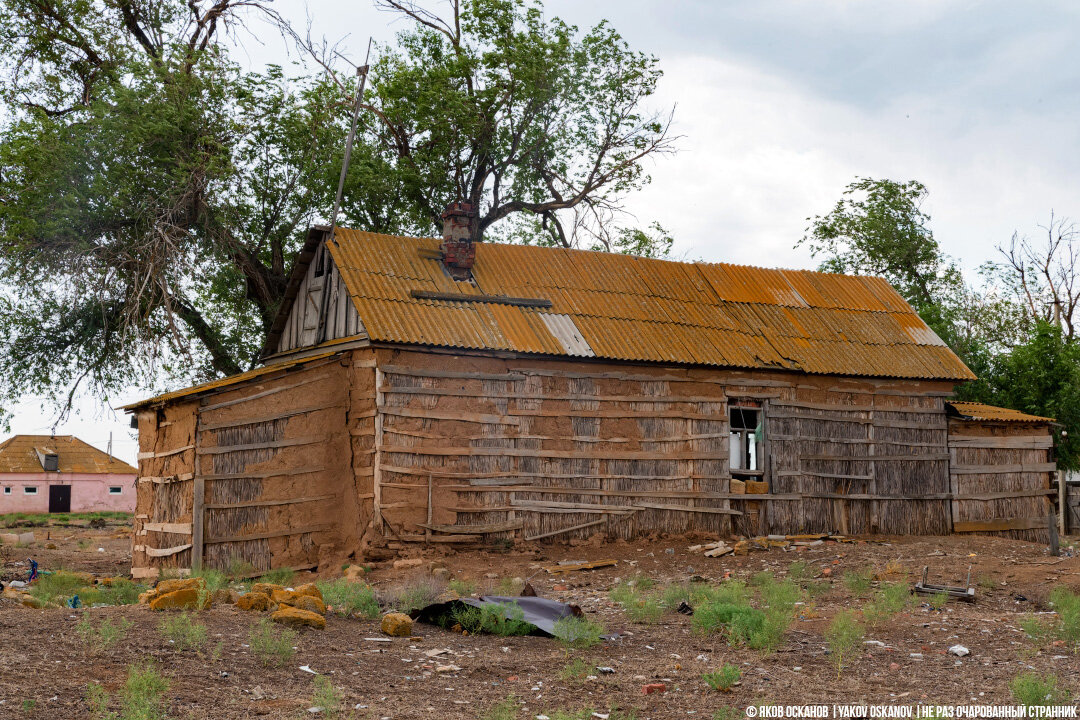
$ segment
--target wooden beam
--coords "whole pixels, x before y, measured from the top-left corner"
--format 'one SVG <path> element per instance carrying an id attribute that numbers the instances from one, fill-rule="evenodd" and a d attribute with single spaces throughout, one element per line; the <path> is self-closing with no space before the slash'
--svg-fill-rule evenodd
<path id="1" fill-rule="evenodd" d="M 537 308 L 552 308 L 552 301 L 540 298 L 528 298 L 494 295 L 476 295 L 460 293 L 440 292 L 417 290 L 411 290 L 412 298 L 440 301 L 484 303 Z"/>
<path id="2" fill-rule="evenodd" d="M 205 480 L 201 477 L 195 477 L 193 488 L 192 542 L 193 548 L 191 564 L 192 569 L 201 569 L 204 547 L 204 529 L 205 511 L 204 507 L 205 493 Z"/>
<path id="3" fill-rule="evenodd" d="M 200 421 L 198 428 L 201 431 L 210 431 L 272 421 L 320 411 L 347 407 L 342 404 L 332 404 L 330 405 L 315 405 L 251 417 L 230 421 L 204 424 Z M 200 414 L 204 411 L 200 407 Z"/>
<path id="4" fill-rule="evenodd" d="M 464 534 L 487 534 L 512 531 L 523 528 L 523 522 L 520 520 L 512 522 L 506 522 L 481 525 L 438 525 L 427 523 L 418 523 L 418 526 L 434 532 L 457 535 Z"/>
<path id="5" fill-rule="evenodd" d="M 992 474 L 1015 473 L 1048 473 L 1053 472 L 1057 469 L 1056 462 L 1046 463 L 1008 464 L 978 465 L 955 465 L 950 468 L 950 474 Z"/>
<path id="6" fill-rule="evenodd" d="M 328 493 L 327 495 L 309 496 L 277 500 L 269 500 L 249 501 L 233 503 L 211 503 L 204 506 L 207 510 L 214 509 L 231 509 L 253 507 L 265 507 L 298 504 L 332 499 L 339 496 Z"/>
<path id="7" fill-rule="evenodd" d="M 304 534 L 324 531 L 333 528 L 333 523 L 326 523 L 322 524 L 307 526 L 298 528 L 291 528 L 248 535 L 243 535 L 206 539 L 204 544 L 216 544 L 240 542 Z"/>
<path id="8" fill-rule="evenodd" d="M 185 544 L 166 548 L 155 548 L 142 545 L 136 545 L 132 548 L 134 552 L 143 552 L 149 557 L 166 557 L 174 555 L 191 548 L 192 543 Z"/>
<path id="9" fill-rule="evenodd" d="M 954 521 L 953 526 L 954 532 L 993 532 L 1015 530 L 1043 529 L 1047 527 L 1047 518 L 1044 516 L 1035 518 L 998 518 L 983 520 Z"/>
<path id="10" fill-rule="evenodd" d="M 392 453 L 433 456 L 492 456 L 582 459 L 624 460 L 716 460 L 716 452 L 694 451 L 629 451 L 584 449 L 578 450 L 553 450 L 518 448 L 447 448 L 416 446 L 382 446 L 377 449 L 382 453 Z"/>
<path id="11" fill-rule="evenodd" d="M 185 452 L 194 448 L 195 444 L 190 444 L 182 447 L 170 450 L 158 452 L 142 452 L 138 453 L 137 459 L 140 460 L 155 458 L 160 458 L 167 457 Z"/>
<path id="12" fill-rule="evenodd" d="M 950 434 L 948 438 L 949 447 L 964 448 L 1015 449 L 1047 449 L 1053 447 L 1053 439 L 1048 435 L 1013 436 L 995 437 L 961 436 Z"/>
<path id="13" fill-rule="evenodd" d="M 252 479 L 263 479 L 301 475 L 324 471 L 326 468 L 323 466 L 308 466 L 289 470 L 278 470 L 255 472 L 221 473 L 217 474 L 209 473 L 199 474 L 204 480 Z"/>
<path id="14" fill-rule="evenodd" d="M 299 387 L 308 384 L 321 381 L 332 377 L 326 374 L 322 374 L 316 377 L 304 379 L 297 382 L 282 386 L 277 387 L 248 396 L 218 403 L 202 405 L 199 409 L 200 413 L 219 408 L 232 406 L 238 404 L 255 400 Z"/>
<path id="15" fill-rule="evenodd" d="M 601 519 L 555 530 L 543 533 L 525 537 L 524 541 L 533 541 L 583 529 L 606 523 L 607 519 Z"/>
<path id="16" fill-rule="evenodd" d="M 312 436 L 283 440 L 224 446 L 200 447 L 197 451 L 197 455 L 208 455 L 264 449 L 271 449 L 312 444 L 325 441 L 326 436 Z"/>
<path id="17" fill-rule="evenodd" d="M 149 532 L 158 532 L 188 535 L 192 535 L 193 529 L 192 523 L 181 523 L 163 522 L 153 523 L 147 522 L 142 525 L 142 530 Z"/>
<path id="18" fill-rule="evenodd" d="M 194 473 L 183 473 L 178 475 L 166 476 L 143 476 L 138 478 L 138 482 L 143 483 L 166 484 L 174 482 L 183 482 L 192 480 L 194 477 Z"/>

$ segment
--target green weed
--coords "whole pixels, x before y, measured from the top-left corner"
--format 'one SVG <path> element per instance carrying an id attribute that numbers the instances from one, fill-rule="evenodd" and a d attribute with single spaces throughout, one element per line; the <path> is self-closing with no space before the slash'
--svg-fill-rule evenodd
<path id="1" fill-rule="evenodd" d="M 462 579 L 452 579 L 448 584 L 449 590 L 455 593 L 459 596 L 466 597 L 473 595 L 476 591 L 476 584 L 474 581 Z"/>
<path id="2" fill-rule="evenodd" d="M 602 636 L 605 632 L 602 625 L 581 617 L 572 616 L 562 618 L 555 623 L 553 628 L 555 637 L 567 649 L 586 649 L 602 643 Z"/>
<path id="3" fill-rule="evenodd" d="M 81 620 L 76 625 L 76 630 L 83 641 L 93 654 L 107 650 L 126 635 L 133 625 L 131 621 L 121 618 L 114 624 L 110 619 L 104 618 L 95 629 L 88 614 L 84 614 Z"/>
<path id="4" fill-rule="evenodd" d="M 863 607 L 863 613 L 866 620 L 872 627 L 876 627 L 898 613 L 904 610 L 910 602 L 911 598 L 908 586 L 903 583 L 891 583 L 882 586 L 874 595 L 872 599 Z"/>
<path id="5" fill-rule="evenodd" d="M 1080 647 L 1080 596 L 1063 587 L 1059 586 L 1052 591 L 1050 597 L 1050 602 L 1058 616 L 1057 626 L 1055 630 L 1057 638 L 1063 641 L 1076 652 Z"/>
<path id="6" fill-rule="evenodd" d="M 864 596 L 870 589 L 873 577 L 873 572 L 869 569 L 864 569 L 859 571 L 845 572 L 843 575 L 843 582 L 849 591 L 858 596 Z"/>
<path id="7" fill-rule="evenodd" d="M 287 587 L 291 584 L 295 576 L 295 572 L 287 568 L 277 568 L 269 571 L 259 578 L 259 582 L 281 585 Z"/>
<path id="8" fill-rule="evenodd" d="M 131 581 L 123 578 L 116 578 L 108 585 L 98 585 L 86 588 L 79 596 L 84 605 L 91 606 L 96 604 L 116 606 L 137 604 L 139 594 L 146 590 L 146 586 Z"/>
<path id="9" fill-rule="evenodd" d="M 253 654 L 266 666 L 282 667 L 292 658 L 295 652 L 294 646 L 299 636 L 295 631 L 285 628 L 277 628 L 268 620 L 264 618 L 253 627 L 249 637 L 249 646 Z"/>
<path id="10" fill-rule="evenodd" d="M 181 651 L 188 649 L 200 649 L 206 640 L 207 630 L 205 625 L 192 619 L 191 615 L 187 611 L 164 618 L 160 623 L 159 628 L 165 638 L 172 642 L 176 650 Z"/>
<path id="11" fill-rule="evenodd" d="M 326 604 L 333 607 L 335 613 L 344 617 L 349 617 L 357 614 L 362 617 L 370 619 L 377 618 L 380 613 L 380 607 L 373 588 L 365 583 L 350 581 L 344 578 L 339 578 L 332 581 L 320 581 L 316 583 Z"/>
<path id="12" fill-rule="evenodd" d="M 518 716 L 519 703 L 515 696 L 512 694 L 489 708 L 479 716 L 479 720 L 515 720 Z"/>
<path id="13" fill-rule="evenodd" d="M 384 604 L 397 611 L 408 614 L 415 610 L 421 609 L 435 602 L 441 594 L 441 587 L 430 577 L 398 588 L 387 594 Z"/>
<path id="14" fill-rule="evenodd" d="M 693 589 L 688 584 L 667 585 L 662 591 L 660 597 L 660 602 L 665 610 L 673 611 L 677 609 L 682 602 L 691 603 Z"/>
<path id="15" fill-rule="evenodd" d="M 575 658 L 560 670 L 559 676 L 564 682 L 573 683 L 582 683 L 591 674 L 593 669 L 592 665 L 580 658 Z"/>
<path id="16" fill-rule="evenodd" d="M 810 575 L 810 569 L 808 563 L 801 561 L 795 561 L 790 564 L 787 569 L 787 579 L 800 584 L 809 579 Z"/>
<path id="17" fill-rule="evenodd" d="M 50 574 L 42 574 L 29 588 L 30 594 L 45 605 L 61 604 L 72 596 L 84 590 L 88 585 L 86 579 L 72 573 L 61 570 Z"/>
<path id="18" fill-rule="evenodd" d="M 341 695 L 326 676 L 319 675 L 314 678 L 315 690 L 312 699 L 313 706 L 322 708 L 321 716 L 332 720 L 341 717 L 345 709 L 345 704 Z"/>
<path id="19" fill-rule="evenodd" d="M 948 603 L 949 597 L 946 593 L 934 593 L 928 597 L 927 601 L 931 609 L 939 611 L 943 609 L 946 605 Z"/>
<path id="20" fill-rule="evenodd" d="M 106 690 L 99 684 L 93 683 L 88 686 L 86 696 L 86 703 L 94 720 L 165 720 L 165 695 L 169 687 L 169 683 L 151 662 L 141 666 L 135 665 L 129 666 L 128 676 L 120 693 L 121 713 L 108 712 L 110 698 Z"/>
<path id="21" fill-rule="evenodd" d="M 740 720 L 746 717 L 745 713 L 738 708 L 730 706 L 726 706 L 714 711 L 713 720 Z"/>
<path id="22" fill-rule="evenodd" d="M 536 629 L 533 625 L 524 621 L 524 611 L 515 603 L 511 605 L 473 607 L 462 604 L 453 608 L 451 615 L 452 621 L 471 634 L 490 634 L 504 637 L 529 635 Z"/>
<path id="23" fill-rule="evenodd" d="M 865 634 L 863 626 L 858 622 L 854 611 L 845 610 L 838 613 L 826 629 L 825 635 L 833 663 L 836 665 L 839 677 L 844 665 L 844 658 L 854 653 L 861 644 Z"/>
<path id="24" fill-rule="evenodd" d="M 1069 693 L 1063 688 L 1059 687 L 1059 679 L 1052 674 L 1042 675 L 1032 672 L 1026 672 L 1014 677 L 1010 684 L 1010 690 L 1015 700 L 1021 705 L 1028 707 L 1044 707 L 1066 703 L 1069 698 Z"/>
<path id="25" fill-rule="evenodd" d="M 732 664 L 726 664 L 717 671 L 701 675 L 705 681 L 713 691 L 719 691 L 728 692 L 741 678 L 741 670 L 736 666 Z"/>
<path id="26" fill-rule="evenodd" d="M 1034 616 L 1029 614 L 1024 616 L 1019 623 L 1020 627 L 1029 639 L 1037 643 L 1042 643 L 1052 636 L 1053 631 L 1051 626 Z"/>

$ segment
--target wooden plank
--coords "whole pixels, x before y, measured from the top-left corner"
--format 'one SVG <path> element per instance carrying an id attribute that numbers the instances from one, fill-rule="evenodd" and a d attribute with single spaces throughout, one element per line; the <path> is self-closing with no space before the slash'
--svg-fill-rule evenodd
<path id="1" fill-rule="evenodd" d="M 1048 435 L 1016 436 L 995 437 L 961 436 L 950 434 L 948 438 L 949 447 L 964 448 L 1017 449 L 1047 449 L 1053 447 L 1053 439 Z"/>
<path id="2" fill-rule="evenodd" d="M 551 531 L 543 533 L 525 537 L 524 541 L 532 541 L 546 538 L 595 526 L 606 523 L 606 520 L 601 519 Z"/>
<path id="3" fill-rule="evenodd" d="M 480 434 L 473 435 L 455 434 L 454 439 L 460 441 L 485 440 L 548 440 L 553 439 L 548 435 L 523 434 L 515 435 L 500 435 L 496 436 Z M 690 434 L 666 437 L 652 437 L 644 440 L 648 442 L 655 443 L 686 442 L 696 440 L 724 438 L 729 437 L 727 432 L 717 433 Z M 581 436 L 566 436 L 556 438 L 561 441 L 568 441 L 588 443 L 605 443 L 620 444 L 642 442 L 640 438 L 633 438 Z M 448 435 L 444 432 L 430 432 L 407 430 L 384 426 L 384 434 L 389 434 L 428 439 L 445 440 Z M 370 434 L 370 430 L 358 430 L 353 434 L 366 435 Z"/>
<path id="4" fill-rule="evenodd" d="M 872 456 L 824 455 L 801 455 L 799 460 L 839 462 L 872 461 L 938 461 L 949 460 L 949 453 L 932 453 L 919 455 L 876 455 Z"/>
<path id="5" fill-rule="evenodd" d="M 448 448 L 413 446 L 391 446 L 378 447 L 379 452 L 443 457 L 454 456 L 493 456 L 580 459 L 627 460 L 716 460 L 716 454 L 702 451 L 633 451 L 599 450 L 552 450 L 519 448 Z"/>
<path id="6" fill-rule="evenodd" d="M 225 422 L 202 424 L 201 419 L 198 427 L 199 431 L 212 431 L 225 428 L 231 428 L 244 425 L 262 423 L 280 419 L 285 419 L 299 415 L 346 407 L 342 404 L 334 404 L 332 405 L 315 405 L 266 414 L 259 416 Z M 200 416 L 205 409 L 200 408 Z"/>
<path id="7" fill-rule="evenodd" d="M 201 405 L 200 412 L 207 411 L 251 401 L 300 387 L 312 383 L 332 378 L 330 374 L 322 374 L 316 377 L 309 378 L 287 385 L 274 388 L 241 398 L 236 399 L 213 404 Z"/>
<path id="8" fill-rule="evenodd" d="M 162 458 L 167 457 L 185 452 L 194 448 L 195 444 L 191 444 L 171 450 L 158 452 L 142 452 L 138 453 L 137 458 L 138 460 Z"/>
<path id="9" fill-rule="evenodd" d="M 382 510 L 382 476 L 384 457 L 380 449 L 384 442 L 383 428 L 386 411 L 384 394 L 377 389 L 384 384 L 384 374 L 377 365 L 374 369 L 376 414 L 374 418 L 373 439 L 375 452 L 373 456 L 373 518 L 374 528 L 382 535 L 384 530 Z"/>
<path id="10" fill-rule="evenodd" d="M 827 473 L 804 470 L 785 470 L 777 472 L 780 477 L 800 477 L 804 476 L 817 477 L 829 479 L 865 481 L 874 481 L 874 474 L 862 475 L 858 475 L 839 473 Z"/>
<path id="11" fill-rule="evenodd" d="M 312 436 L 283 440 L 224 446 L 200 447 L 197 451 L 197 455 L 210 455 L 253 450 L 279 448 L 319 443 L 326 440 L 326 436 Z"/>
<path id="12" fill-rule="evenodd" d="M 401 541 L 444 543 L 478 543 L 483 541 L 483 535 L 458 535 L 432 536 L 429 540 L 424 534 L 403 534 L 397 536 Z"/>
<path id="13" fill-rule="evenodd" d="M 143 476 L 138 478 L 138 482 L 142 483 L 165 484 L 176 482 L 185 482 L 194 479 L 194 473 L 183 473 L 178 475 L 168 476 Z"/>
<path id="14" fill-rule="evenodd" d="M 205 479 L 201 477 L 196 477 L 193 486 L 192 544 L 193 548 L 191 564 L 192 569 L 201 569 L 204 550 L 204 529 L 205 511 L 204 507 L 205 493 Z"/>
<path id="15" fill-rule="evenodd" d="M 527 376 L 522 373 L 492 373 L 446 370 L 435 368 L 417 368 L 409 366 L 395 365 L 379 365 L 384 374 L 419 377 L 505 381 L 512 382 L 525 380 Z"/>
<path id="16" fill-rule="evenodd" d="M 174 555 L 191 548 L 193 544 L 189 543 L 181 545 L 165 548 L 155 548 L 142 545 L 136 545 L 132 548 L 134 552 L 143 552 L 149 557 L 166 557 Z"/>
<path id="17" fill-rule="evenodd" d="M 434 410 L 390 407 L 384 407 L 382 403 L 377 403 L 378 411 L 376 417 L 387 416 L 414 418 L 428 420 L 444 420 L 480 424 L 513 425 L 520 425 L 519 418 L 500 415 L 476 413 L 441 412 Z"/>
<path id="18" fill-rule="evenodd" d="M 520 393 L 512 391 L 507 397 L 514 400 L 521 399 L 556 401 L 583 401 L 653 403 L 660 404 L 709 402 L 724 405 L 727 400 L 722 396 L 672 396 L 660 397 L 641 394 L 629 395 L 564 394 L 548 393 Z M 405 386 L 397 387 L 390 385 L 379 388 L 387 394 L 441 396 L 491 399 L 491 393 L 481 390 L 467 390 L 463 388 L 434 388 Z M 745 397 L 745 393 L 738 396 Z"/>
<path id="19" fill-rule="evenodd" d="M 332 494 L 309 496 L 277 500 L 269 500 L 249 501 L 233 503 L 212 503 L 204 505 L 205 509 L 231 509 L 253 507 L 264 507 L 299 504 L 333 499 L 339 496 Z"/>
<path id="20" fill-rule="evenodd" d="M 689 474 L 640 476 L 621 474 L 576 474 L 509 472 L 475 473 L 467 471 L 444 471 L 423 467 L 410 467 L 383 465 L 382 471 L 425 478 L 428 473 L 440 478 L 476 480 L 493 479 L 533 478 L 538 479 L 592 479 L 601 480 L 610 479 L 651 480 L 655 481 L 699 479 L 710 480 L 729 480 L 731 475 L 701 475 L 694 473 Z"/>
<path id="21" fill-rule="evenodd" d="M 204 540 L 204 544 L 216 544 L 229 543 L 305 534 L 309 533 L 325 531 L 333 528 L 333 524 L 329 523 L 325 523 L 297 528 L 292 528 L 247 535 L 241 535 L 218 538 L 212 538 Z"/>
<path id="22" fill-rule="evenodd" d="M 664 504 L 648 502 L 643 502 L 637 501 L 634 505 L 635 508 L 643 508 L 706 514 L 714 514 L 740 516 L 744 514 L 740 511 L 724 508 L 718 508 L 698 506 Z"/>
<path id="23" fill-rule="evenodd" d="M 200 474 L 200 476 L 206 480 L 251 479 L 265 479 L 277 477 L 286 477 L 320 472 L 326 469 L 324 466 L 308 466 L 299 468 L 256 472 L 220 473 L 219 474 L 207 473 Z"/>
<path id="24" fill-rule="evenodd" d="M 998 518 L 983 520 L 954 521 L 953 526 L 954 532 L 993 532 L 1015 530 L 1044 529 L 1047 525 L 1047 518 L 1044 516 L 1035 518 Z"/>
<path id="25" fill-rule="evenodd" d="M 149 532 L 158 532 L 188 535 L 192 535 L 193 531 L 193 523 L 187 523 L 162 522 L 154 523 L 146 522 L 142 526 L 142 530 Z"/>
<path id="26" fill-rule="evenodd" d="M 1010 464 L 988 465 L 955 465 L 950 468 L 950 474 L 992 474 L 1015 473 L 1047 473 L 1056 471 L 1056 462 L 1046 463 Z"/>
<path id="27" fill-rule="evenodd" d="M 869 412 L 875 409 L 874 405 L 842 405 L 834 403 L 806 402 L 796 401 L 779 401 L 771 403 L 775 407 L 809 409 L 828 411 L 847 412 Z"/>
<path id="28" fill-rule="evenodd" d="M 429 523 L 418 523 L 418 526 L 434 532 L 449 534 L 480 534 L 478 535 L 511 531 L 523 528 L 523 523 L 520 519 L 519 521 L 497 523 L 482 525 L 437 525 Z"/>
<path id="29" fill-rule="evenodd" d="M 412 298 L 440 301 L 474 303 L 484 303 L 536 308 L 552 308 L 552 300 L 540 298 L 527 298 L 485 294 L 477 295 L 460 293 L 411 290 Z"/>
<path id="30" fill-rule="evenodd" d="M 579 503 L 555 501 L 539 501 L 511 499 L 510 506 L 540 512 L 556 512 L 560 511 L 579 512 L 584 514 L 595 513 L 601 514 L 606 513 L 623 513 L 635 510 L 634 506 Z"/>

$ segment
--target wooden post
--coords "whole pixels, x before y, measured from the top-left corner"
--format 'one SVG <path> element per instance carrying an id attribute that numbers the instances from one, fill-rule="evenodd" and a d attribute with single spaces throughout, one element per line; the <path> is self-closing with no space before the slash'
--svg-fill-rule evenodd
<path id="1" fill-rule="evenodd" d="M 1056 557 L 1060 555 L 1058 530 L 1057 525 L 1057 519 L 1052 513 L 1047 517 L 1048 523 L 1050 550 L 1050 554 Z"/>
<path id="2" fill-rule="evenodd" d="M 383 416 L 384 396 L 381 388 L 384 381 L 384 374 L 376 364 L 375 371 L 375 397 L 376 403 L 374 421 L 374 446 L 373 469 L 373 522 L 380 535 L 385 535 L 385 527 L 382 512 L 382 483 L 381 476 L 384 414 Z"/>
<path id="3" fill-rule="evenodd" d="M 1059 469 L 1056 474 L 1058 485 L 1058 530 L 1061 535 L 1067 535 L 1068 530 L 1066 526 L 1066 507 L 1067 503 L 1066 486 L 1066 476 L 1065 471 Z"/>
<path id="4" fill-rule="evenodd" d="M 205 487 L 205 480 L 202 476 L 196 475 L 193 481 L 193 491 L 191 569 L 196 570 L 201 569 L 203 557 L 204 539 Z"/>
<path id="5" fill-rule="evenodd" d="M 431 537 L 431 527 L 433 518 L 432 499 L 432 494 L 433 478 L 432 473 L 428 473 L 427 498 L 427 526 L 425 529 L 425 542 L 430 545 Z"/>

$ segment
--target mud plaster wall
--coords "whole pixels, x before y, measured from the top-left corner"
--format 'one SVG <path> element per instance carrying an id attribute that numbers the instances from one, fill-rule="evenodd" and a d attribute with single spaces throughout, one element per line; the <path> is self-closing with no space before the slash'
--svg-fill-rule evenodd
<path id="1" fill-rule="evenodd" d="M 999 535 L 1037 542 L 1049 542 L 1046 516 L 1054 512 L 1049 494 L 1056 466 L 1053 460 L 1053 439 L 1047 424 L 977 422 L 949 419 L 949 434 L 953 492 L 960 497 L 978 495 L 982 499 L 964 499 L 953 502 L 956 521 L 999 521 L 1005 519 L 1027 519 L 1037 527 L 981 533 Z"/>
<path id="2" fill-rule="evenodd" d="M 137 511 L 154 521 L 191 523 L 194 478 L 204 480 L 204 566 L 226 569 L 248 565 L 255 571 L 281 567 L 315 567 L 336 562 L 358 548 L 360 511 L 349 426 L 351 368 L 349 354 L 315 362 L 236 387 L 228 387 L 194 401 L 178 403 L 140 414 L 140 448 L 195 446 L 177 455 L 140 465 L 140 473 L 178 474 L 159 483 L 141 478 Z M 133 555 L 133 567 L 191 567 L 190 550 L 167 558 L 147 557 L 146 553 Z M 153 534 L 147 535 L 147 545 L 158 548 Z M 154 423 L 157 415 L 171 424 Z M 191 543 L 191 529 L 184 541 Z"/>
<path id="3" fill-rule="evenodd" d="M 946 383 L 860 380 L 765 371 L 753 372 L 489 357 L 378 349 L 376 525 L 402 539 L 426 539 L 424 525 L 456 525 L 459 533 L 501 526 L 507 529 L 483 537 L 564 538 L 600 533 L 627 538 L 653 533 L 701 530 L 723 533 L 795 532 L 823 530 L 948 533 L 948 505 L 940 496 L 948 490 L 948 462 L 943 398 L 951 389 Z M 730 400 L 761 402 L 766 416 L 767 462 L 762 478 L 772 492 L 751 496 L 729 475 L 727 407 Z M 828 495 L 877 493 L 891 500 L 839 499 Z M 906 499 L 938 493 L 935 499 Z"/>

